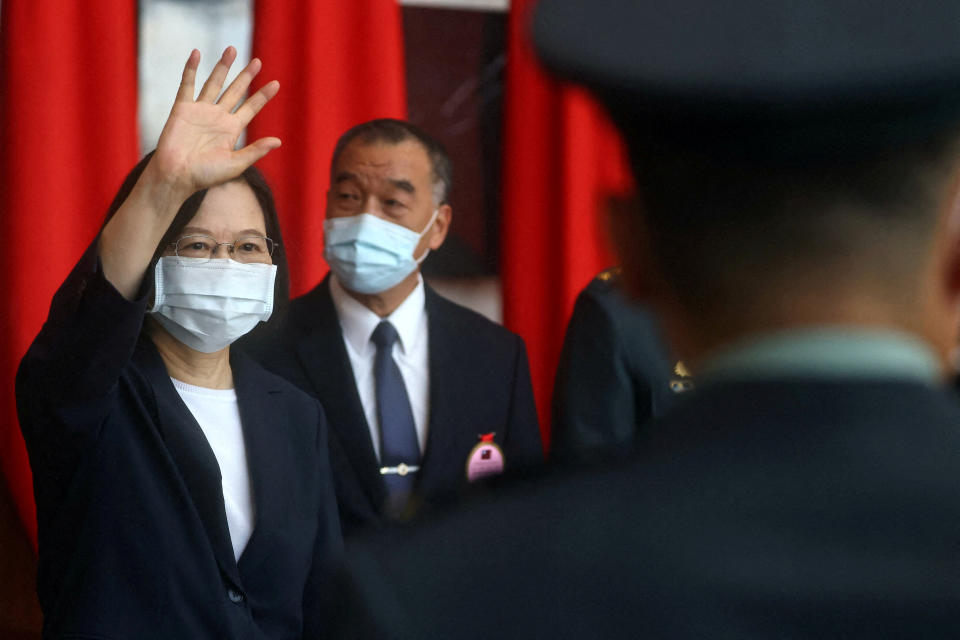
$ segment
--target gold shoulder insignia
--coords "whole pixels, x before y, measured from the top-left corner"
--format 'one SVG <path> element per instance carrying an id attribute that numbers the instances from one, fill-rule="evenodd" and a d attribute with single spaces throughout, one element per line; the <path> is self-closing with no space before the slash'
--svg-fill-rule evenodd
<path id="1" fill-rule="evenodd" d="M 693 388 L 693 381 L 688 370 L 682 361 L 677 361 L 674 367 L 673 372 L 675 377 L 670 380 L 670 389 L 675 393 L 681 393 L 689 390 Z"/>
<path id="2" fill-rule="evenodd" d="M 599 273 L 596 277 L 600 280 L 604 281 L 608 281 L 619 277 L 621 272 L 621 266 L 615 266 L 607 269 Z"/>

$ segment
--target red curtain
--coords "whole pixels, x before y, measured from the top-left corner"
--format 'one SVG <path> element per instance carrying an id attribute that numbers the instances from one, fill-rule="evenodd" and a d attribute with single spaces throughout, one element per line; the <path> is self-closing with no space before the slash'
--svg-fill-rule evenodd
<path id="1" fill-rule="evenodd" d="M 253 54 L 264 61 L 263 79 L 279 79 L 281 86 L 280 93 L 249 126 L 248 140 L 271 134 L 280 137 L 284 145 L 258 163 L 274 188 L 284 232 L 284 238 L 291 271 L 291 287 L 293 296 L 306 292 L 320 280 L 327 268 L 322 256 L 322 232 L 330 159 L 336 139 L 351 126 L 376 117 L 406 117 L 406 97 L 401 12 L 396 0 L 351 0 L 347 2 L 304 0 L 258 0 L 255 4 Z"/>
<path id="2" fill-rule="evenodd" d="M 0 289 L 4 307 L 0 312 L 0 464 L 17 508 L 30 535 L 36 541 L 36 524 L 30 471 L 15 412 L 14 381 L 16 366 L 45 319 L 52 295 L 98 230 L 108 205 L 125 174 L 138 160 L 137 127 L 137 57 L 136 3 L 129 0 L 98 0 L 50 3 L 33 0 L 1 0 L 0 5 L 0 208 L 3 222 L 3 249 L 0 253 Z"/>
<path id="3" fill-rule="evenodd" d="M 549 78 L 537 63 L 528 34 L 533 0 L 512 0 L 509 19 L 503 174 L 502 255 L 504 324 L 526 339 L 535 394 L 545 443 L 549 443 L 550 398 L 563 337 L 576 295 L 599 271 L 616 263 L 607 238 L 605 203 L 608 196 L 626 194 L 631 187 L 624 144 L 600 107 L 581 89 L 562 85 Z"/>

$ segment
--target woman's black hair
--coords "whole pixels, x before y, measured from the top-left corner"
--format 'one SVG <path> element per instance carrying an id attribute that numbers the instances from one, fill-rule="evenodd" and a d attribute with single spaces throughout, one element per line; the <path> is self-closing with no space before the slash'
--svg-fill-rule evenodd
<path id="1" fill-rule="evenodd" d="M 289 269 L 284 249 L 278 214 L 271 189 L 260 171 L 251 165 L 235 179 L 245 182 L 251 189 L 259 202 L 264 218 L 266 235 L 274 241 L 276 248 L 272 257 L 277 269 L 274 296 L 274 308 L 270 322 L 265 324 L 272 326 L 282 318 L 289 303 Z M 167 246 L 176 241 L 197 212 L 207 192 L 207 188 L 193 194 L 181 206 L 160 242 L 156 248 L 150 264 L 155 265 Z M 110 206 L 104 221 L 104 227 L 128 197 L 153 155 L 152 150 L 128 173 Z"/>

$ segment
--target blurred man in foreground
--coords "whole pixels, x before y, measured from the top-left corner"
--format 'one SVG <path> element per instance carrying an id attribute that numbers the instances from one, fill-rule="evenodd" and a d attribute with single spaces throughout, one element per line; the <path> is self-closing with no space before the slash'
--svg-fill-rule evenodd
<path id="1" fill-rule="evenodd" d="M 697 387 L 653 429 L 640 457 L 620 467 L 520 488 L 510 497 L 437 519 L 388 546 L 380 538 L 354 549 L 340 587 L 352 633 L 384 637 L 954 637 L 960 621 L 960 574 L 955 570 L 960 511 L 960 408 L 941 382 L 955 334 L 960 297 L 959 226 L 955 210 L 960 112 L 960 4 L 945 2 L 879 3 L 767 0 L 649 2 L 546 0 L 539 5 L 533 31 L 541 57 L 557 72 L 588 85 L 601 96 L 627 138 L 642 201 L 637 213 L 620 219 L 624 270 L 660 313 L 677 352 L 697 372 Z"/>

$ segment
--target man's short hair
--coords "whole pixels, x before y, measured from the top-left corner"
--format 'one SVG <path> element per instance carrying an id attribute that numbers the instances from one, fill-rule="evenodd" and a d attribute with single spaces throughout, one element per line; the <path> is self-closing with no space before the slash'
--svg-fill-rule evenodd
<path id="1" fill-rule="evenodd" d="M 958 136 L 954 129 L 867 157 L 841 157 L 812 164 L 795 165 L 723 159 L 680 148 L 649 153 L 642 142 L 626 134 L 640 191 L 640 203 L 654 258 L 687 310 L 713 313 L 738 300 L 749 303 L 790 294 L 779 289 L 804 272 L 820 279 L 826 274 L 865 275 L 889 290 L 916 291 L 913 281 L 936 230 L 940 207 L 957 165 Z"/>
<path id="2" fill-rule="evenodd" d="M 381 118 L 358 124 L 341 135 L 336 144 L 331 161 L 331 170 L 346 147 L 357 138 L 364 144 L 383 143 L 394 145 L 409 140 L 417 141 L 425 150 L 430 160 L 434 187 L 434 199 L 437 205 L 447 204 L 452 186 L 452 164 L 444 146 L 417 126 L 405 121 L 387 118 Z"/>

